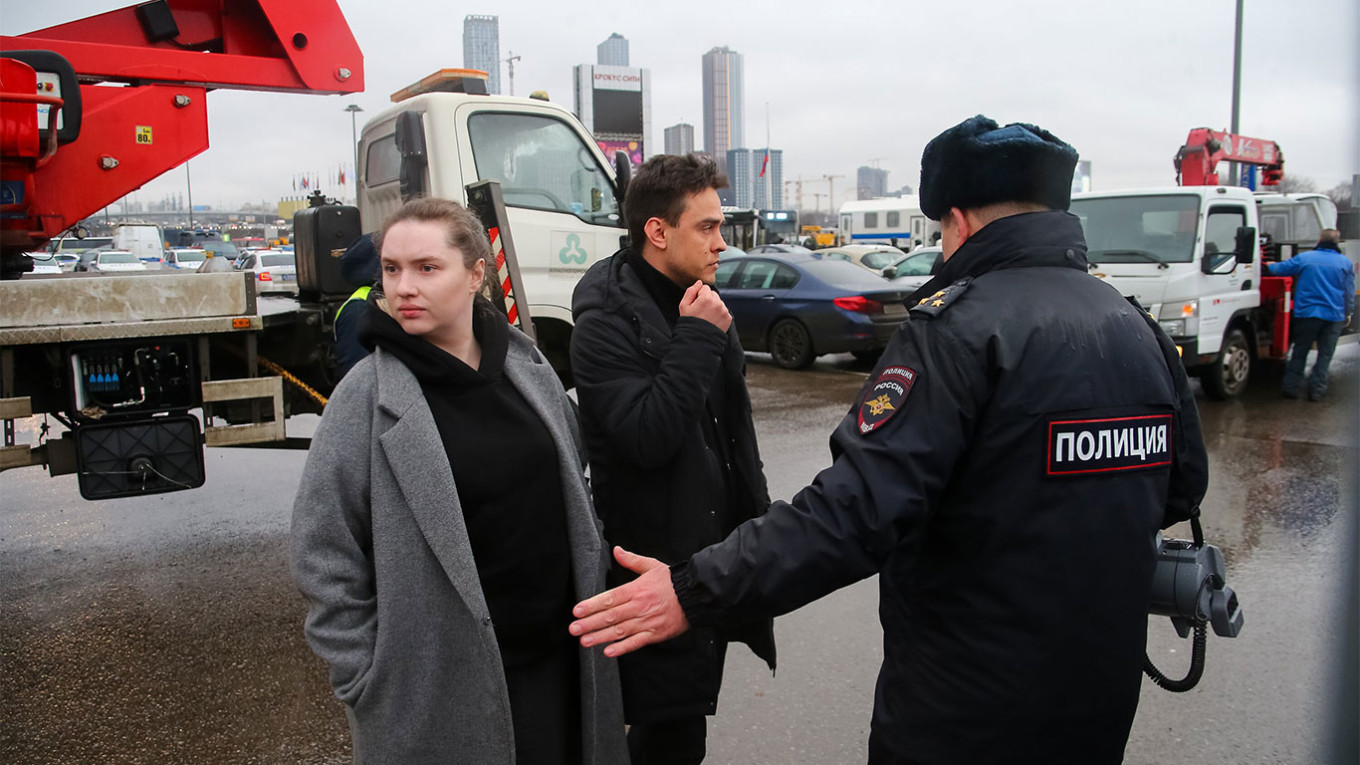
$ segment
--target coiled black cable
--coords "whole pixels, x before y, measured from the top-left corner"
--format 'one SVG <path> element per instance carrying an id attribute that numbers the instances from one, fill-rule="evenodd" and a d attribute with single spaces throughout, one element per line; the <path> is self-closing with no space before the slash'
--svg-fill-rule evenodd
<path id="1" fill-rule="evenodd" d="M 1168 691 L 1179 693 L 1188 691 L 1195 687 L 1201 679 L 1205 664 L 1207 633 L 1207 622 L 1200 621 L 1195 624 L 1193 640 L 1191 665 L 1188 673 L 1183 679 L 1175 680 L 1168 678 L 1156 668 L 1149 656 L 1145 653 L 1144 672 L 1156 685 Z"/>

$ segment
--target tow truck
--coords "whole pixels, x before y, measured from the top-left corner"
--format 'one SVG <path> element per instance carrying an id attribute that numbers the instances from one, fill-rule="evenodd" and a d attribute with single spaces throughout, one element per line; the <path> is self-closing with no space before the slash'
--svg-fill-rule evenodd
<path id="1" fill-rule="evenodd" d="M 1288 351 L 1293 278 L 1266 276 L 1263 265 L 1311 248 L 1322 229 L 1336 227 L 1336 207 L 1314 195 L 1292 195 L 1220 185 L 1216 166 L 1224 160 L 1263 168 L 1262 186 L 1278 187 L 1283 178 L 1284 157 L 1276 143 L 1197 127 L 1175 156 L 1177 187 L 1074 194 L 1071 211 L 1082 220 L 1092 272 L 1134 298 L 1158 320 L 1177 345 L 1187 371 L 1200 379 L 1207 395 L 1218 400 L 1234 397 L 1246 389 L 1252 367 L 1258 361 L 1284 358 Z"/>
<path id="2" fill-rule="evenodd" d="M 339 278 L 338 257 L 362 232 L 376 229 L 385 214 L 413 195 L 428 194 L 466 201 L 489 226 L 517 315 L 568 384 L 569 295 L 577 280 L 594 261 L 613 253 L 624 233 L 620 207 L 630 165 L 619 155 L 611 166 L 581 123 L 562 107 L 540 100 L 486 95 L 476 73 L 441 71 L 392 96 L 395 106 L 370 120 L 359 143 L 358 208 L 333 204 L 320 195 L 295 219 L 298 297 L 258 295 L 248 273 L 32 276 L 29 253 L 69 231 L 90 214 L 208 148 L 205 94 L 219 88 L 335 94 L 363 91 L 363 56 L 337 5 L 329 0 L 155 0 L 0 41 L 0 92 L 6 118 L 0 131 L 0 277 L 0 470 L 41 465 L 53 476 L 76 472 L 82 497 L 98 499 L 191 489 L 204 484 L 203 446 L 305 446 L 307 440 L 286 437 L 285 416 L 320 411 L 337 379 L 331 347 L 334 310 L 354 288 Z M 15 427 L 44 417 L 32 443 L 20 443 Z M 510 227 L 522 238 L 525 266 L 521 282 Z M 50 437 L 48 417 L 64 426 L 59 437 Z"/>

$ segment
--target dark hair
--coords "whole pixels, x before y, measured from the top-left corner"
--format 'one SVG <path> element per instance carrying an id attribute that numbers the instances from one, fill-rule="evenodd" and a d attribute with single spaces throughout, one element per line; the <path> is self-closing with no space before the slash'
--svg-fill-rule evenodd
<path id="1" fill-rule="evenodd" d="M 492 254 L 486 228 L 476 214 L 457 202 L 440 198 L 418 197 L 408 201 L 385 219 L 380 230 L 372 234 L 373 245 L 380 254 L 385 235 L 397 222 L 412 221 L 435 223 L 444 226 L 446 244 L 462 252 L 464 268 L 472 269 L 480 259 L 485 262 L 483 285 L 478 297 L 485 298 L 492 307 L 504 312 L 504 294 L 501 287 L 495 260 Z"/>
<path id="2" fill-rule="evenodd" d="M 718 168 L 715 162 L 704 154 L 656 155 L 641 165 L 627 187 L 624 209 L 633 251 L 639 254 L 646 239 L 645 225 L 650 218 L 659 217 L 671 225 L 677 225 L 684 210 L 687 197 L 707 189 L 722 189 L 728 186 L 728 179 Z"/>

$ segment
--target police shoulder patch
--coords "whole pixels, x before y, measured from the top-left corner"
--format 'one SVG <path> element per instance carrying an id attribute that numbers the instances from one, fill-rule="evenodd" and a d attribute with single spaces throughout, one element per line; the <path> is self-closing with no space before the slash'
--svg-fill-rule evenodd
<path id="1" fill-rule="evenodd" d="M 933 317 L 937 316 L 966 291 L 971 281 L 971 277 L 965 277 L 949 285 L 933 294 L 918 301 L 917 305 L 911 307 L 910 312 L 915 315 Z"/>
<path id="2" fill-rule="evenodd" d="M 862 435 L 870 433 L 883 425 L 900 409 L 918 376 L 916 371 L 902 365 L 893 365 L 884 369 L 868 388 L 864 397 L 859 406 L 858 421 L 859 430 Z"/>

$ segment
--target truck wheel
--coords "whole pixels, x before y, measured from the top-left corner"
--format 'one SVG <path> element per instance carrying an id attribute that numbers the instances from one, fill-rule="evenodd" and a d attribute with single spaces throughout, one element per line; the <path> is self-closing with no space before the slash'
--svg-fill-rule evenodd
<path id="1" fill-rule="evenodd" d="M 1245 390 L 1248 381 L 1252 358 L 1245 335 L 1239 330 L 1232 330 L 1227 335 L 1215 361 L 1201 370 L 1200 378 L 1206 393 L 1212 399 L 1223 400 L 1237 396 Z"/>
<path id="2" fill-rule="evenodd" d="M 811 365 L 814 355 L 810 336 L 801 323 L 794 319 L 784 319 L 771 328 L 769 346 L 773 359 L 778 366 L 788 369 L 801 369 Z"/>

